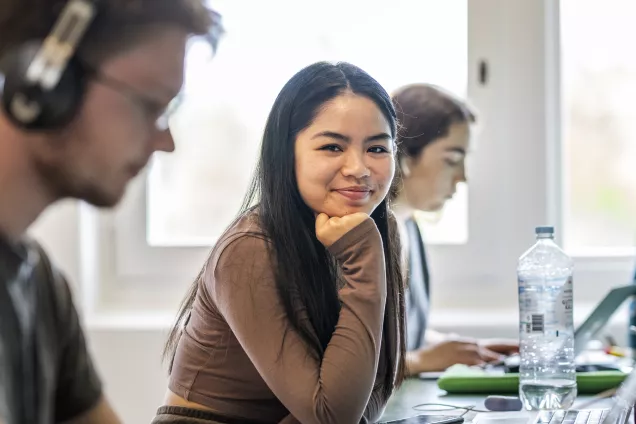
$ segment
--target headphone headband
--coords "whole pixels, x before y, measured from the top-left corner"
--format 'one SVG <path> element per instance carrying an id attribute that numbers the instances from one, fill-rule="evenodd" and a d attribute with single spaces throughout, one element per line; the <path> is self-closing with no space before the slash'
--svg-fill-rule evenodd
<path id="1" fill-rule="evenodd" d="M 36 56 L 29 66 L 26 76 L 27 81 L 32 84 L 39 84 L 43 90 L 48 91 L 56 87 L 69 61 L 75 53 L 84 35 L 96 13 L 96 5 L 90 0 L 70 0 L 64 8 L 50 33 L 46 38 Z"/>

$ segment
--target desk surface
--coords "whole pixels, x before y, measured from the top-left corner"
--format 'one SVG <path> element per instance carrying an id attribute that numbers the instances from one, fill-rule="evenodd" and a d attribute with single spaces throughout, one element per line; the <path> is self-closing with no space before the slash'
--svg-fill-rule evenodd
<path id="1" fill-rule="evenodd" d="M 435 411 L 419 411 L 413 408 L 424 403 L 441 403 L 459 406 L 473 406 L 477 409 L 484 409 L 484 404 L 485 396 L 469 396 L 449 395 L 444 391 L 438 388 L 436 380 L 427 380 L 412 378 L 405 381 L 400 389 L 393 395 L 388 404 L 382 419 L 384 421 L 405 418 L 425 413 L 430 414 L 435 414 Z M 596 403 L 589 408 L 607 408 L 610 400 L 604 400 Z M 574 408 L 591 399 L 589 396 L 582 396 L 577 399 Z M 459 414 L 464 411 L 445 411 L 443 412 L 437 412 L 442 414 Z M 474 412 L 471 416 L 475 416 Z"/>
<path id="2" fill-rule="evenodd" d="M 412 378 L 406 380 L 401 387 L 391 398 L 383 415 L 382 420 L 392 420 L 409 417 L 420 414 L 425 413 L 433 414 L 435 412 L 425 411 L 419 411 L 413 408 L 420 404 L 435 402 L 455 405 L 460 406 L 479 405 L 483 407 L 484 396 L 463 396 L 447 395 L 446 392 L 438 388 L 436 380 L 427 380 Z M 452 411 L 445 412 L 442 414 L 446 414 Z"/>

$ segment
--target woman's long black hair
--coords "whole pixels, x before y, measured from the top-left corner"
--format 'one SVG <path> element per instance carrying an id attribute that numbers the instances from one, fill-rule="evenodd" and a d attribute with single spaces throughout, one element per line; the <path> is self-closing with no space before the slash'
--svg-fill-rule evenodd
<path id="1" fill-rule="evenodd" d="M 378 82 L 360 68 L 347 63 L 318 62 L 303 69 L 290 79 L 279 94 L 271 110 L 265 127 L 259 159 L 254 176 L 239 215 L 246 213 L 256 206 L 264 236 L 269 240 L 270 252 L 277 288 L 292 328 L 299 333 L 318 358 L 322 357 L 335 329 L 341 306 L 337 291 L 338 269 L 333 258 L 315 236 L 315 213 L 304 203 L 299 192 L 295 172 L 295 143 L 298 133 L 309 126 L 324 104 L 344 92 L 349 92 L 372 99 L 391 125 L 392 137 L 396 136 L 396 114 L 389 95 Z M 380 383 L 387 395 L 403 381 L 405 367 L 404 284 L 400 267 L 400 248 L 395 220 L 385 199 L 371 215 L 382 237 L 386 266 L 387 294 L 383 334 L 384 341 L 391 335 L 399 337 L 397 358 L 387 351 L 386 378 Z M 164 357 L 172 362 L 183 324 L 188 317 L 198 289 L 199 277 L 182 303 L 175 326 L 171 331 L 164 352 Z M 300 316 L 297 304 L 298 298 L 305 307 L 309 323 Z M 389 329 L 390 322 L 398 322 L 398 329 Z M 398 372 L 395 381 L 393 372 L 397 367 Z M 393 321 L 389 320 L 390 314 L 396 315 Z"/>

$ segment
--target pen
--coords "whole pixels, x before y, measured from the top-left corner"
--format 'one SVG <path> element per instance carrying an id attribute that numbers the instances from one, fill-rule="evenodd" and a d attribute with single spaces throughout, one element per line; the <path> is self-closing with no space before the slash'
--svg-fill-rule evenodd
<path id="1" fill-rule="evenodd" d="M 624 350 L 619 347 L 615 346 L 609 346 L 604 349 L 605 353 L 613 356 L 620 357 L 622 358 L 627 356 Z"/>

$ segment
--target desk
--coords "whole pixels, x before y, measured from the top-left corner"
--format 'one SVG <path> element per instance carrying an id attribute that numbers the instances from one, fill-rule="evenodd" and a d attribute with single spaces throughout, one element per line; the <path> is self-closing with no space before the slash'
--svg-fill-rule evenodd
<path id="1" fill-rule="evenodd" d="M 478 405 L 477 409 L 483 408 L 483 402 L 486 396 L 469 396 L 447 395 L 446 392 L 438 388 L 436 380 L 426 380 L 415 378 L 410 378 L 405 380 L 401 387 L 390 399 L 382 419 L 383 421 L 404 418 L 424 413 L 428 413 L 432 414 L 435 412 L 428 412 L 418 411 L 412 408 L 418 404 L 435 402 L 455 405 L 459 406 Z M 442 414 L 453 413 L 455 412 L 449 411 Z"/>
<path id="2" fill-rule="evenodd" d="M 438 388 L 436 380 L 427 380 L 412 378 L 406 380 L 401 387 L 390 399 L 382 419 L 384 421 L 405 418 L 424 413 L 433 414 L 436 412 L 422 411 L 418 411 L 412 408 L 419 404 L 432 402 L 450 404 L 460 406 L 476 405 L 476 409 L 484 409 L 484 401 L 487 396 L 481 395 L 474 396 L 456 395 L 449 395 L 444 391 Z M 606 399 L 593 404 L 590 408 L 608 408 L 610 400 Z M 582 396 L 578 398 L 573 407 L 575 408 L 579 405 L 590 400 L 591 396 Z M 448 411 L 441 414 L 455 414 L 459 412 Z"/>

